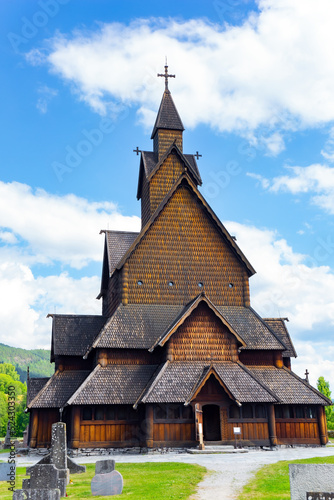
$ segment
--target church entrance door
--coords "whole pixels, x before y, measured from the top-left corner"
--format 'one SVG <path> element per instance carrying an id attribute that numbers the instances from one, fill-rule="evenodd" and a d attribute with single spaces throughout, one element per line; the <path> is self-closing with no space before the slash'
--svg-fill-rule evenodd
<path id="1" fill-rule="evenodd" d="M 221 441 L 220 416 L 220 407 L 216 405 L 212 404 L 202 406 L 203 414 L 203 432 L 205 441 Z"/>

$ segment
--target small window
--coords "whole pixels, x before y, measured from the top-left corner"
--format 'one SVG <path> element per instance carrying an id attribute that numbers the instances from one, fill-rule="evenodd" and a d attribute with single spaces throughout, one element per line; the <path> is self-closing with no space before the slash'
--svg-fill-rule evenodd
<path id="1" fill-rule="evenodd" d="M 142 286 L 143 285 L 143 281 L 142 280 L 138 280 L 137 283 L 138 286 Z"/>
<path id="2" fill-rule="evenodd" d="M 102 407 L 96 407 L 95 410 L 94 415 L 94 419 L 97 420 L 104 420 L 104 408 Z"/>
<path id="3" fill-rule="evenodd" d="M 126 420 L 127 418 L 127 410 L 126 406 L 122 405 L 120 405 L 117 409 L 117 420 Z"/>
<path id="4" fill-rule="evenodd" d="M 161 404 L 155 407 L 155 418 L 159 420 L 168 418 L 167 417 L 166 406 L 162 404 Z"/>
<path id="5" fill-rule="evenodd" d="M 188 420 L 193 419 L 193 410 L 191 406 L 189 405 L 187 406 L 182 406 L 182 419 L 186 419 Z"/>
<path id="6" fill-rule="evenodd" d="M 169 281 L 168 284 L 169 287 L 173 287 L 174 286 L 174 282 L 173 281 Z"/>
<path id="7" fill-rule="evenodd" d="M 199 282 L 198 285 L 199 288 L 203 288 L 204 286 L 203 282 Z"/>
<path id="8" fill-rule="evenodd" d="M 282 406 L 275 406 L 275 417 L 278 418 L 283 418 L 283 410 Z"/>
<path id="9" fill-rule="evenodd" d="M 305 410 L 306 418 L 311 419 L 316 418 L 316 416 L 315 409 L 312 407 L 309 406 L 305 408 Z"/>
<path id="10" fill-rule="evenodd" d="M 253 410 L 252 405 L 248 404 L 246 404 L 242 406 L 242 417 L 246 419 L 250 419 L 253 418 Z"/>
<path id="11" fill-rule="evenodd" d="M 229 418 L 232 419 L 239 419 L 240 417 L 240 408 L 236 405 L 231 405 L 230 407 L 229 414 Z"/>
<path id="12" fill-rule="evenodd" d="M 256 405 L 255 410 L 255 418 L 265 418 L 266 416 L 266 410 L 264 405 Z"/>
<path id="13" fill-rule="evenodd" d="M 180 417 L 180 405 L 170 404 L 169 404 L 167 408 L 167 418 L 170 419 L 179 419 Z"/>
<path id="14" fill-rule="evenodd" d="M 92 420 L 92 408 L 84 408 L 82 412 L 82 420 Z"/>
<path id="15" fill-rule="evenodd" d="M 295 406 L 295 414 L 296 418 L 305 418 L 304 413 L 304 407 L 302 406 Z"/>
<path id="16" fill-rule="evenodd" d="M 228 285 L 231 290 L 234 286 L 235 285 L 231 282 L 230 281 L 229 285 Z"/>
<path id="17" fill-rule="evenodd" d="M 106 412 L 106 419 L 109 420 L 115 420 L 115 408 L 113 407 L 107 407 Z"/>

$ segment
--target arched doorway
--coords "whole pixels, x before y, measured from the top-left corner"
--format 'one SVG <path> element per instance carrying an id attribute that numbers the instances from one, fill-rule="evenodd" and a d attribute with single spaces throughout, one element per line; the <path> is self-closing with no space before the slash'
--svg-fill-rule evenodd
<path id="1" fill-rule="evenodd" d="M 216 405 L 212 404 L 207 404 L 202 407 L 203 415 L 203 432 L 205 441 L 221 441 L 220 415 L 220 407 Z"/>

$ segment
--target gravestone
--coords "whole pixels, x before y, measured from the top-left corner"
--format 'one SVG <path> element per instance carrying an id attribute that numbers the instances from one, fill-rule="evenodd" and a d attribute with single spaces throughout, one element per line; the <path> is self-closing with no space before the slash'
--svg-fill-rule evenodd
<path id="1" fill-rule="evenodd" d="M 102 460 L 96 462 L 95 471 L 95 475 L 91 482 L 91 491 L 93 496 L 99 495 L 104 496 L 108 496 L 117 495 L 122 493 L 123 485 L 123 477 L 119 472 L 115 470 L 115 460 Z"/>
<path id="2" fill-rule="evenodd" d="M 30 474 L 30 479 L 23 479 L 22 487 L 25 489 L 37 490 L 46 489 L 46 488 L 51 490 L 56 489 L 60 489 L 60 496 L 63 497 L 66 495 L 66 488 L 67 482 L 66 477 L 59 477 L 59 472 L 56 468 L 54 464 L 37 464 L 27 469 L 27 474 Z"/>
<path id="3" fill-rule="evenodd" d="M 319 500 L 323 500 L 319 493 L 322 492 L 322 495 L 334 493 L 334 465 L 330 464 L 289 464 L 291 500 L 307 500 L 307 494 L 311 495 L 315 494 L 319 496 Z"/>
<path id="4" fill-rule="evenodd" d="M 11 464 L 7 462 L 8 463 L 3 462 L 5 463 L 0 463 L 0 481 L 15 481 L 16 468 L 16 464 Z"/>
<path id="5" fill-rule="evenodd" d="M 306 496 L 306 500 L 334 500 L 334 492 L 332 493 L 313 492 L 307 492 Z"/>
<path id="6" fill-rule="evenodd" d="M 86 472 L 86 467 L 78 464 L 67 455 L 66 432 L 66 424 L 63 422 L 58 422 L 53 424 L 52 423 L 51 446 L 51 452 L 40 460 L 37 464 L 53 464 L 60 470 L 64 470 L 68 469 L 70 474 L 81 473 Z"/>
<path id="7" fill-rule="evenodd" d="M 19 490 L 15 490 L 13 494 L 13 500 L 60 500 L 60 490 L 58 489 L 51 490 L 47 489 L 31 490 L 33 489 L 21 489 Z"/>
<path id="8" fill-rule="evenodd" d="M 10 448 L 11 444 L 11 440 L 10 433 L 11 425 L 9 421 L 7 425 L 7 430 L 4 442 L 4 448 L 6 449 Z"/>

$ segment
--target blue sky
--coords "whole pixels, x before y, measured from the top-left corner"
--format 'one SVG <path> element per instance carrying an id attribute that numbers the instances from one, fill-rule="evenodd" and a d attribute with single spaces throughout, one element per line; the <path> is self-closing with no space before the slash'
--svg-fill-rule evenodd
<path id="1" fill-rule="evenodd" d="M 135 230 L 139 228 L 140 205 L 136 198 L 139 158 L 132 149 L 152 150 L 150 136 L 165 83 L 155 75 L 163 70 L 166 55 L 171 73 L 177 74 L 169 86 L 186 129 L 184 136 L 184 153 L 200 152 L 199 166 L 203 182 L 201 191 L 258 272 L 251 280 L 252 306 L 264 317 L 289 317 L 288 325 L 299 355 L 293 366 L 301 376 L 308 367 L 313 384 L 322 373 L 334 385 L 333 337 L 334 317 L 334 63 L 332 59 L 334 7 L 331 1 L 267 0 L 256 2 L 241 0 L 159 2 L 70 0 L 13 1 L 0 3 L 1 37 L 2 97 L 0 195 L 0 296 L 2 301 L 0 342 L 29 348 L 50 346 L 50 323 L 47 312 L 99 314 L 101 305 L 95 298 L 99 291 L 103 243 L 100 228 Z"/>

